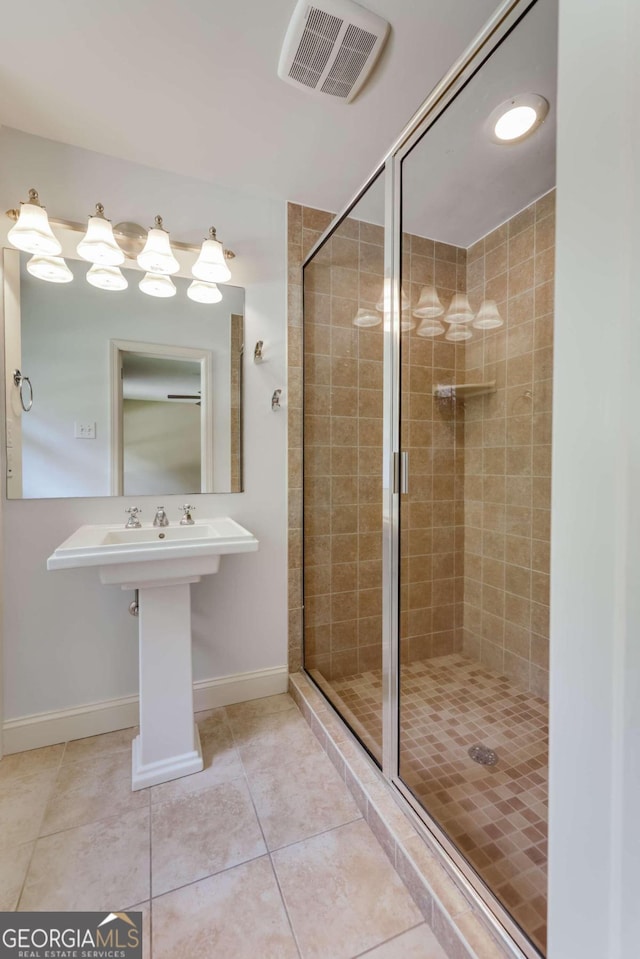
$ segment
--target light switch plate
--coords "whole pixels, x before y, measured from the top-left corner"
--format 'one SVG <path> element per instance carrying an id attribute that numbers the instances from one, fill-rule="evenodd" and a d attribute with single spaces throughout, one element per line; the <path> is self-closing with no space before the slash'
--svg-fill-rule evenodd
<path id="1" fill-rule="evenodd" d="M 75 438 L 92 439 L 96 439 L 96 422 L 80 421 L 76 421 L 74 425 L 74 434 Z"/>

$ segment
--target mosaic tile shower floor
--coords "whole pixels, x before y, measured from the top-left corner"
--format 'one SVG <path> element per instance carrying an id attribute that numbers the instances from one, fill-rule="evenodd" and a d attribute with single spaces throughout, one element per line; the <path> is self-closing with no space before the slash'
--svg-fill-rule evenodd
<path id="1" fill-rule="evenodd" d="M 546 940 L 548 703 L 516 688 L 504 677 L 492 673 L 458 653 L 403 665 L 401 680 L 401 778 L 449 836 L 537 946 L 544 951 Z M 381 737 L 381 671 L 373 671 L 331 682 L 331 687 L 358 731 L 368 730 L 368 743 L 376 753 Z M 480 743 L 497 752 L 497 765 L 483 767 L 469 757 L 467 749 Z"/>

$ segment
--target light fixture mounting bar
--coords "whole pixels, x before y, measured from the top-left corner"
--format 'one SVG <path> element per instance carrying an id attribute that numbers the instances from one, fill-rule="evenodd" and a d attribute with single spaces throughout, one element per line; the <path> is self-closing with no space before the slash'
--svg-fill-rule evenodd
<path id="1" fill-rule="evenodd" d="M 49 217 L 49 222 L 52 226 L 56 226 L 82 233 L 86 233 L 86 225 L 60 218 Z M 201 248 L 200 244 L 190 244 L 171 239 L 171 246 L 176 249 L 187 252 L 199 253 Z M 15 223 L 18 219 L 20 210 L 15 209 L 9 209 L 4 214 Z M 233 250 L 223 249 L 225 259 L 233 259 L 237 256 Z"/>

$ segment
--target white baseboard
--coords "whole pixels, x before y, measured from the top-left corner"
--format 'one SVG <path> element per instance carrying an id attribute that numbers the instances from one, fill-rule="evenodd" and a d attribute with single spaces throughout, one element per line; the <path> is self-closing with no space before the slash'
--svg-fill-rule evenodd
<path id="1" fill-rule="evenodd" d="M 9 754 L 100 734 L 138 725 L 138 696 L 130 696 L 117 699 L 88 704 L 67 709 L 22 717 L 4 722 L 2 729 L 2 742 L 4 754 Z M 287 665 L 194 682 L 194 708 L 196 712 L 286 692 L 288 688 L 288 672 Z"/>

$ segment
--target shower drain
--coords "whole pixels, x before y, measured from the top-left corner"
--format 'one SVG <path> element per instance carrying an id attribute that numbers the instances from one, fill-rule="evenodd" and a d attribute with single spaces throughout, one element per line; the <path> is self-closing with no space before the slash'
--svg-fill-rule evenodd
<path id="1" fill-rule="evenodd" d="M 480 745 L 476 745 L 469 748 L 468 755 L 476 762 L 480 764 L 489 766 L 494 765 L 498 762 L 498 757 L 495 751 L 486 746 Z"/>

